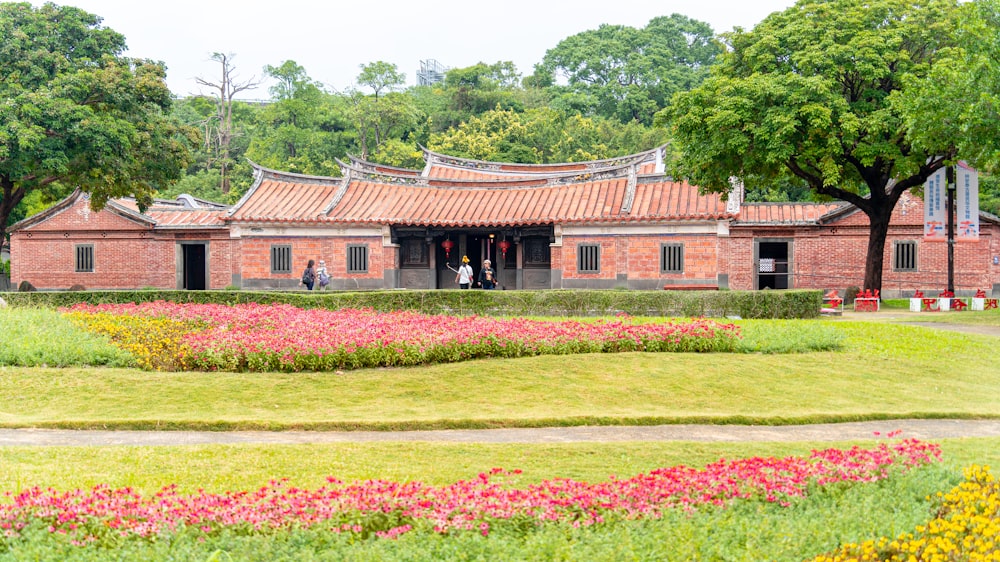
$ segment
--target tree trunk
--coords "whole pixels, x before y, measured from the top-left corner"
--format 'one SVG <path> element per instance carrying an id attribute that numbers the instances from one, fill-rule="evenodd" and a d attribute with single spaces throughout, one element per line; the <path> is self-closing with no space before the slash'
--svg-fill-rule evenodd
<path id="1" fill-rule="evenodd" d="M 2 190 L 2 198 L 0 198 L 0 246 L 2 246 L 6 240 L 7 230 L 7 223 L 11 214 L 23 198 L 25 194 L 25 190 L 21 188 L 15 188 L 12 180 L 6 176 L 0 176 L 0 190 Z"/>
<path id="2" fill-rule="evenodd" d="M 884 261 L 884 252 L 889 224 L 889 215 L 892 210 L 892 205 L 885 209 L 877 209 L 875 213 L 869 214 L 870 227 L 863 286 L 861 289 L 868 289 L 881 292 Z"/>

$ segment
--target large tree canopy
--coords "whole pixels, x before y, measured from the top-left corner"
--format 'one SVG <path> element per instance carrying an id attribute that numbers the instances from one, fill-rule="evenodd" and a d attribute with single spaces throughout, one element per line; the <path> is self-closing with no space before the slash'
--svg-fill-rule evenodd
<path id="1" fill-rule="evenodd" d="M 961 4 L 954 48 L 942 49 L 938 60 L 927 74 L 921 77 L 910 77 L 909 87 L 893 93 L 893 101 L 902 111 L 908 126 L 908 133 L 915 145 L 926 151 L 946 151 L 953 142 L 961 159 L 970 161 L 983 170 L 996 170 L 1000 164 L 1000 39 L 1000 0 L 979 0 Z"/>
<path id="2" fill-rule="evenodd" d="M 806 183 L 816 194 L 853 203 L 869 217 L 871 225 L 864 282 L 865 288 L 881 289 L 885 241 L 891 212 L 905 190 L 923 185 L 929 175 L 956 157 L 959 131 L 943 130 L 933 143 L 921 142 L 913 133 L 914 111 L 905 109 L 897 100 L 905 95 L 914 107 L 934 94 L 934 84 L 924 80 L 949 59 L 943 56 L 956 42 L 957 0 L 930 0 L 918 4 L 904 0 L 800 0 L 794 7 L 771 15 L 750 31 L 737 30 L 725 36 L 730 46 L 707 80 L 697 89 L 675 96 L 673 105 L 659 117 L 672 125 L 680 151 L 673 172 L 709 190 L 728 192 L 732 177 L 754 177 L 779 181 L 790 176 Z"/>
<path id="3" fill-rule="evenodd" d="M 702 82 L 720 49 L 710 25 L 677 14 L 652 19 L 645 28 L 639 29 L 626 26 L 605 24 L 596 29 L 579 33 L 563 40 L 546 54 L 530 82 L 540 85 L 552 84 L 557 77 L 566 79 L 566 86 L 551 86 L 561 93 L 553 103 L 563 109 L 579 110 L 582 114 L 617 118 L 623 122 L 638 121 L 648 125 L 657 111 L 666 106 L 674 92 L 687 90 Z"/>
<path id="4" fill-rule="evenodd" d="M 9 215 L 27 193 L 57 183 L 91 192 L 91 204 L 98 210 L 112 197 L 135 195 L 141 207 L 149 203 L 157 187 L 178 177 L 186 165 L 188 141 L 198 136 L 195 130 L 172 123 L 167 113 L 171 100 L 162 63 L 121 57 L 126 45 L 123 36 L 101 26 L 101 18 L 72 7 L 49 4 L 36 8 L 27 3 L 4 3 L 0 5 L 0 37 L 4 38 L 0 52 L 0 239 L 3 235 Z"/>

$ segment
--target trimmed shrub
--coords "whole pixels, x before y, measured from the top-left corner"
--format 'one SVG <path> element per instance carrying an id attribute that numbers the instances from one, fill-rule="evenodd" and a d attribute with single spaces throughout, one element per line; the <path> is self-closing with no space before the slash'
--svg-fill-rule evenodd
<path id="1" fill-rule="evenodd" d="M 333 310 L 344 308 L 369 309 L 380 311 L 412 310 L 427 314 L 511 316 L 611 316 L 622 313 L 634 316 L 735 317 L 750 319 L 777 318 L 817 318 L 822 305 L 822 292 L 818 290 L 760 291 L 611 291 L 607 290 L 467 291 L 457 290 L 388 290 L 353 292 L 324 292 L 188 291 L 166 290 L 68 292 L 45 292 L 17 295 L 9 301 L 12 306 L 30 306 L 67 307 L 81 302 L 90 304 L 151 302 L 161 300 L 170 302 L 232 305 L 241 303 L 288 304 L 303 308 L 321 308 Z"/>

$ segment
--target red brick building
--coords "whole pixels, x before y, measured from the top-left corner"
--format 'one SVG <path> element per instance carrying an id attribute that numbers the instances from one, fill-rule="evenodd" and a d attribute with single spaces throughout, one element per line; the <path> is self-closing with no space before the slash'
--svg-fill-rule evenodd
<path id="1" fill-rule="evenodd" d="M 663 148 L 621 158 L 579 163 L 535 165 L 487 162 L 450 157 L 426 151 L 424 170 L 399 169 L 357 160 L 342 164 L 342 178 L 306 176 L 255 167 L 255 184 L 233 208 L 183 196 L 176 201 L 159 201 L 142 214 L 129 199 L 115 200 L 99 213 L 90 212 L 86 196 L 80 193 L 12 227 L 12 283 L 28 280 L 39 289 L 144 287 L 202 289 L 235 286 L 253 289 L 296 288 L 307 260 L 325 260 L 335 289 L 455 288 L 455 270 L 466 255 L 478 273 L 484 259 L 491 259 L 502 289 L 599 288 L 843 288 L 861 285 L 867 242 L 867 217 L 849 204 L 743 204 L 739 187 L 725 201 L 718 194 L 700 195 L 696 187 L 663 176 Z M 886 294 L 942 291 L 946 282 L 946 244 L 923 241 L 922 200 L 905 195 L 893 215 L 886 250 L 883 288 Z M 956 244 L 956 289 L 1000 291 L 1000 220 L 983 213 L 979 241 Z"/>

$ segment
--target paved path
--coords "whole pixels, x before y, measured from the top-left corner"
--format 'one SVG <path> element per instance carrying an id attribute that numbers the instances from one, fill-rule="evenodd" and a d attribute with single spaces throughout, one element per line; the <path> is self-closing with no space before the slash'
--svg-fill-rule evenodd
<path id="1" fill-rule="evenodd" d="M 868 439 L 901 429 L 901 436 L 926 440 L 965 437 L 1000 437 L 1000 420 L 891 420 L 885 421 L 789 426 L 681 425 L 637 426 L 594 426 L 546 428 L 475 430 L 316 432 L 295 431 L 277 432 L 134 431 L 53 430 L 47 429 L 0 429 L 0 446 L 65 446 L 245 444 L 284 444 L 411 441 L 473 443 L 559 443 L 582 442 L 669 441 L 830 441 Z"/>

